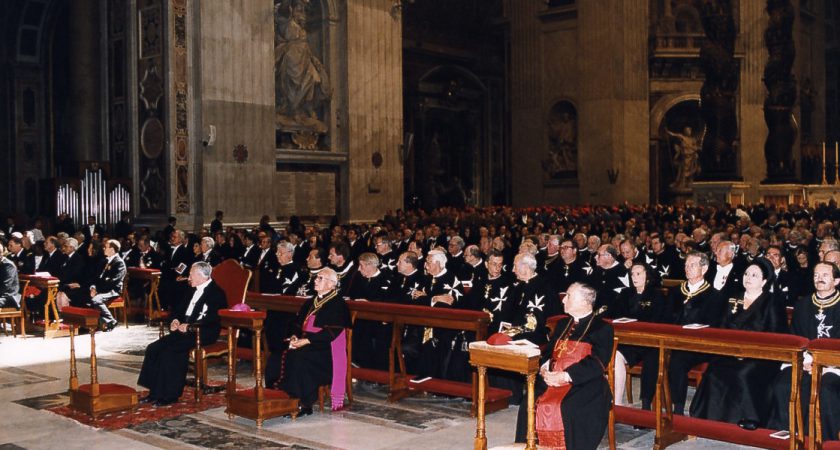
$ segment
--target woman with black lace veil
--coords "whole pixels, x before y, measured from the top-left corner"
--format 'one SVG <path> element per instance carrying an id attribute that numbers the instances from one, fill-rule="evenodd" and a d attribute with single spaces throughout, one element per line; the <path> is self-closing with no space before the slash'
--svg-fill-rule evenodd
<path id="1" fill-rule="evenodd" d="M 768 388 L 779 370 L 779 362 L 763 360 L 719 356 L 711 360 L 689 410 L 692 417 L 735 423 L 747 430 L 765 426 L 771 402 L 771 392 Z M 728 300 L 728 307 L 721 327 L 736 330 L 763 332 L 785 332 L 786 324 L 775 305 L 769 288 L 773 285 L 774 272 L 772 264 L 764 258 L 758 258 L 747 267 L 743 276 L 743 293 Z"/>

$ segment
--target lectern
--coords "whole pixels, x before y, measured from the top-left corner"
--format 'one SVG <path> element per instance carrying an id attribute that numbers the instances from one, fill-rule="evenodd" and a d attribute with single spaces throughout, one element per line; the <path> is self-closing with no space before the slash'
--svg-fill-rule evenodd
<path id="1" fill-rule="evenodd" d="M 261 348 L 261 335 L 266 314 L 264 311 L 234 311 L 226 309 L 219 311 L 221 325 L 228 328 L 228 352 L 227 407 L 226 412 L 231 420 L 235 416 L 245 417 L 256 421 L 257 428 L 261 428 L 264 420 L 285 415 L 291 415 L 293 419 L 297 417 L 299 400 L 291 398 L 283 391 L 263 388 L 263 382 Z M 254 333 L 254 370 L 255 384 L 253 388 L 241 390 L 236 390 L 236 365 L 238 360 L 236 353 L 235 330 L 242 328 L 251 329 Z"/>
<path id="2" fill-rule="evenodd" d="M 511 344 L 505 345 L 491 345 L 484 341 L 476 341 L 469 344 L 470 364 L 477 367 L 478 373 L 478 391 L 476 436 L 474 442 L 474 450 L 487 450 L 487 443 L 485 429 L 485 407 L 486 371 L 488 367 L 524 374 L 527 380 L 527 395 L 528 421 L 526 450 L 536 450 L 534 385 L 536 375 L 539 369 L 540 351 L 538 347 L 524 346 Z"/>
<path id="3" fill-rule="evenodd" d="M 95 350 L 95 333 L 99 324 L 100 314 L 98 310 L 68 306 L 61 309 L 61 315 L 64 324 L 69 326 L 70 334 L 70 406 L 95 418 L 104 413 L 118 411 L 135 408 L 138 403 L 138 394 L 136 390 L 128 386 L 117 384 L 99 384 L 97 374 L 97 366 Z M 74 339 L 77 328 L 87 328 L 90 333 L 91 348 L 90 363 L 90 384 L 79 385 L 76 364 Z"/>

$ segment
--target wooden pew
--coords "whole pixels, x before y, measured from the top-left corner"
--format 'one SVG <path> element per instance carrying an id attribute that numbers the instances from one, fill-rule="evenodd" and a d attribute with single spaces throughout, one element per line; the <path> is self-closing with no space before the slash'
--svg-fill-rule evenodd
<path id="1" fill-rule="evenodd" d="M 740 444 L 766 448 L 785 449 L 803 448 L 805 432 L 798 408 L 802 361 L 802 354 L 808 343 L 807 339 L 793 335 L 772 333 L 763 333 L 709 328 L 697 330 L 687 330 L 678 325 L 633 322 L 622 324 L 613 324 L 616 338 L 620 344 L 657 348 L 659 352 L 659 367 L 656 390 L 651 411 L 623 406 L 614 406 L 612 414 L 615 422 L 655 429 L 656 433 L 654 449 L 662 449 L 691 435 Z M 670 356 L 672 350 L 688 351 L 728 356 L 770 360 L 791 364 L 793 368 L 791 399 L 789 405 L 791 417 L 796 417 L 788 430 L 794 438 L 786 440 L 772 438 L 768 435 L 778 430 L 759 429 L 752 431 L 745 430 L 733 424 L 683 416 L 673 415 L 667 373 Z M 551 329 L 558 320 L 559 316 L 547 319 L 547 323 Z"/>
<path id="2" fill-rule="evenodd" d="M 822 442 L 822 432 L 820 418 L 820 403 L 819 394 L 821 382 L 821 377 L 813 376 L 811 384 L 809 415 L 808 445 L 808 449 L 825 450 L 836 450 L 840 449 L 840 440 Z M 812 373 L 821 373 L 823 368 L 829 366 L 840 367 L 840 339 L 817 339 L 810 342 L 808 346 L 808 350 L 813 357 L 812 366 Z"/>
<path id="3" fill-rule="evenodd" d="M 487 328 L 490 316 L 483 312 L 377 302 L 362 302 L 348 301 L 348 307 L 357 320 L 369 320 L 393 324 L 392 339 L 389 355 L 389 372 L 354 367 L 352 371 L 354 378 L 389 385 L 389 401 L 397 401 L 416 392 L 422 391 L 467 398 L 473 401 L 472 412 L 476 413 L 477 385 L 477 375 L 473 372 L 472 383 L 463 383 L 446 380 L 433 379 L 420 383 L 411 383 L 412 375 L 407 374 L 401 348 L 402 327 L 409 325 L 424 326 L 471 331 L 476 333 L 476 340 L 485 340 L 487 336 Z M 245 301 L 252 307 L 257 309 L 296 313 L 305 300 L 303 298 L 279 295 L 258 294 L 249 292 Z M 507 407 L 507 401 L 511 394 L 510 391 L 489 387 L 486 389 L 487 411 L 492 412 Z"/>
<path id="4" fill-rule="evenodd" d="M 618 343 L 659 348 L 659 369 L 656 392 L 653 404 L 653 411 L 643 411 L 634 408 L 615 406 L 615 415 L 618 422 L 644 426 L 654 425 L 656 429 L 655 448 L 661 449 L 690 435 L 698 436 L 745 445 L 778 449 L 795 449 L 804 446 L 804 431 L 801 419 L 797 413 L 803 351 L 808 343 L 806 338 L 785 334 L 750 332 L 709 328 L 697 330 L 688 330 L 676 325 L 634 322 L 625 324 L 613 324 Z M 694 352 L 736 357 L 762 359 L 791 364 L 793 369 L 791 398 L 789 404 L 791 417 L 795 418 L 790 425 L 791 438 L 786 441 L 769 437 L 775 430 L 759 429 L 750 432 L 732 424 L 672 414 L 667 372 L 671 354 L 674 350 Z"/>

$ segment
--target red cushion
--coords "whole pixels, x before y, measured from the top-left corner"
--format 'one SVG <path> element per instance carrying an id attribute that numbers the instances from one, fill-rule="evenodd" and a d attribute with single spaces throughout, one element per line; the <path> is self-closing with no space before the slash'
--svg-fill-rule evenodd
<path id="1" fill-rule="evenodd" d="M 263 389 L 263 397 L 267 399 L 287 399 L 291 397 L 284 391 L 273 389 Z M 238 390 L 235 392 L 239 395 L 254 397 L 256 396 L 255 392 L 255 388 L 248 388 L 250 389 Z"/>
<path id="2" fill-rule="evenodd" d="M 389 375 L 388 371 L 384 371 L 371 369 L 352 367 L 352 377 L 357 378 L 361 380 L 375 383 L 380 384 L 389 384 Z M 410 375 L 409 378 L 413 378 Z"/>
<path id="3" fill-rule="evenodd" d="M 226 342 L 216 342 L 202 347 L 205 353 L 205 357 L 215 357 L 220 356 L 227 353 L 228 349 L 228 346 Z"/>
<path id="4" fill-rule="evenodd" d="M 100 317 L 100 311 L 90 308 L 84 308 L 80 307 L 67 306 L 61 309 L 61 314 L 67 314 L 79 316 L 90 317 Z"/>
<path id="5" fill-rule="evenodd" d="M 121 297 L 116 297 L 112 299 L 107 301 L 107 305 L 112 307 L 119 306 L 124 306 L 124 299 Z"/>
<path id="6" fill-rule="evenodd" d="M 219 315 L 223 317 L 236 318 L 264 319 L 266 318 L 266 312 L 262 311 L 235 311 L 228 309 L 219 310 Z"/>
<path id="7" fill-rule="evenodd" d="M 833 441 L 824 441 L 822 445 L 822 449 L 825 450 L 840 450 L 840 441 L 836 440 L 831 440 Z"/>
<path id="8" fill-rule="evenodd" d="M 776 439 L 769 436 L 778 430 L 760 429 L 751 431 L 742 429 L 736 424 L 693 418 L 685 416 L 674 415 L 673 426 L 675 432 L 743 445 L 779 450 L 788 449 L 790 444 L 788 440 Z"/>
<path id="9" fill-rule="evenodd" d="M 623 406 L 615 406 L 614 409 L 616 420 L 617 422 L 636 426 L 640 426 L 650 428 L 655 428 L 656 424 L 656 416 L 654 412 L 646 410 Z"/>
<path id="10" fill-rule="evenodd" d="M 105 394 L 128 394 L 137 393 L 137 391 L 131 387 L 119 384 L 105 383 L 107 384 L 99 384 L 100 395 Z M 84 384 L 79 386 L 79 390 L 86 393 L 90 395 L 91 391 L 91 384 Z"/>
<path id="11" fill-rule="evenodd" d="M 808 345 L 808 349 L 819 350 L 840 351 L 840 339 L 823 338 L 810 341 Z"/>
<path id="12" fill-rule="evenodd" d="M 512 338 L 506 334 L 500 333 L 496 333 L 487 338 L 487 343 L 491 345 L 505 345 L 511 342 Z"/>

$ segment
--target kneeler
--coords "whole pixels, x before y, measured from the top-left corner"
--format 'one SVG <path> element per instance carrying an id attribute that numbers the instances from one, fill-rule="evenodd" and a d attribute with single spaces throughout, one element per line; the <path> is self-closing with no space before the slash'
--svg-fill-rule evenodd
<path id="1" fill-rule="evenodd" d="M 100 314 L 98 310 L 68 306 L 61 309 L 61 316 L 64 323 L 70 327 L 70 385 L 69 390 L 71 407 L 95 418 L 104 413 L 136 408 L 138 402 L 138 394 L 136 390 L 128 386 L 117 384 L 100 384 L 98 380 L 95 347 L 95 335 L 99 322 Z M 90 384 L 79 385 L 77 374 L 74 339 L 77 328 L 88 328 L 90 335 L 91 346 L 90 365 Z"/>
<path id="2" fill-rule="evenodd" d="M 264 420 L 280 416 L 291 415 L 294 420 L 298 414 L 298 399 L 291 398 L 283 391 L 264 388 L 263 383 L 261 348 L 261 335 L 266 315 L 265 311 L 236 311 L 228 309 L 218 311 L 222 326 L 228 328 L 228 353 L 227 403 L 226 413 L 231 421 L 235 415 L 255 420 L 257 427 L 261 429 Z M 254 331 L 254 370 L 255 384 L 253 388 L 237 390 L 236 385 L 236 365 L 238 361 L 236 354 L 236 340 L 234 331 L 242 328 L 247 328 Z"/>

